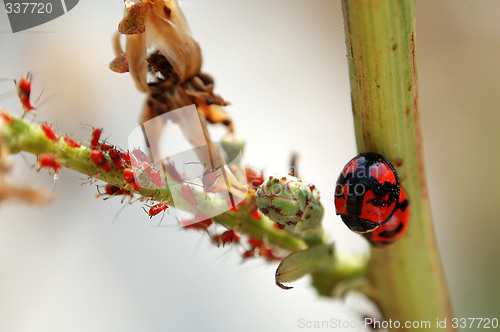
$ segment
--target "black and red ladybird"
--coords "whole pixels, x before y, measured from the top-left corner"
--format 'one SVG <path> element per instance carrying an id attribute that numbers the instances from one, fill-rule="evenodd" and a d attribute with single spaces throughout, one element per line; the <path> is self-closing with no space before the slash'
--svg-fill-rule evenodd
<path id="1" fill-rule="evenodd" d="M 375 153 L 362 153 L 351 160 L 343 169 L 337 181 L 335 195 L 335 202 L 336 212 L 342 219 L 349 229 L 355 232 L 361 233 L 370 232 L 387 222 L 394 212 L 399 198 L 400 190 L 398 177 L 394 166 L 384 157 Z"/>
<path id="2" fill-rule="evenodd" d="M 390 219 L 383 225 L 372 232 L 362 234 L 373 246 L 380 248 L 387 248 L 389 247 L 406 232 L 409 224 L 410 210 L 408 200 L 405 192 L 402 187 L 400 190 L 400 197 L 394 213 Z"/>

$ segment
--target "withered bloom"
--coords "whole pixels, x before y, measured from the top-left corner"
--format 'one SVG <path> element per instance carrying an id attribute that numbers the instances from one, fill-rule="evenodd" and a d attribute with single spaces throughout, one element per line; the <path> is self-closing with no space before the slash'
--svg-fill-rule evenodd
<path id="1" fill-rule="evenodd" d="M 109 66 L 112 70 L 119 73 L 130 72 L 139 90 L 146 92 L 148 96 L 141 119 L 141 123 L 172 110 L 193 104 L 197 106 L 199 111 L 209 123 L 223 123 L 232 132 L 232 121 L 222 107 L 230 104 L 213 92 L 213 79 L 209 76 L 200 72 L 202 61 L 201 51 L 199 45 L 192 37 L 185 18 L 176 0 L 142 0 L 140 1 L 125 1 L 125 14 L 118 27 L 118 31 L 125 36 L 125 52 L 121 47 L 119 33 L 115 39 L 114 46 L 116 57 Z M 188 128 L 183 128 L 185 135 Z"/>

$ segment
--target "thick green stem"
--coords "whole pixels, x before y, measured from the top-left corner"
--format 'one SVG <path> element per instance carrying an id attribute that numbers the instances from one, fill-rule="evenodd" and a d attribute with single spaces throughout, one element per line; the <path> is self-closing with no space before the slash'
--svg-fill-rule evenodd
<path id="1" fill-rule="evenodd" d="M 426 184 L 418 104 L 417 77 L 415 55 L 415 2 L 411 0 L 406 1 L 388 0 L 342 0 L 356 138 L 359 152 L 377 152 L 387 157 L 396 167 L 402 184 L 409 196 L 411 216 L 408 234 L 389 250 L 373 249 L 368 268 L 369 284 L 368 294 L 378 303 L 386 319 L 405 321 L 431 321 L 434 327 L 437 318 L 450 320 L 452 313 L 435 237 Z"/>

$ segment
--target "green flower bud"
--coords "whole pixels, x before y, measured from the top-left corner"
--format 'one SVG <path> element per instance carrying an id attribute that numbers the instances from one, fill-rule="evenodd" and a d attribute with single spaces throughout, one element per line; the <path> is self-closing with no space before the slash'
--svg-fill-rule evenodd
<path id="1" fill-rule="evenodd" d="M 243 153 L 245 144 L 245 141 L 238 135 L 233 133 L 229 133 L 222 137 L 222 138 L 220 142 L 222 146 L 223 149 L 227 155 L 229 160 L 232 160 L 238 157 L 238 155 Z"/>
<path id="2" fill-rule="evenodd" d="M 265 182 L 261 186 L 257 191 L 256 197 L 257 205 L 261 212 L 277 223 L 280 228 L 285 229 L 300 237 L 307 238 L 315 236 L 321 225 L 321 220 L 324 213 L 324 209 L 319 200 L 319 193 L 315 186 L 290 175 L 282 176 L 275 175 L 271 177 Z"/>

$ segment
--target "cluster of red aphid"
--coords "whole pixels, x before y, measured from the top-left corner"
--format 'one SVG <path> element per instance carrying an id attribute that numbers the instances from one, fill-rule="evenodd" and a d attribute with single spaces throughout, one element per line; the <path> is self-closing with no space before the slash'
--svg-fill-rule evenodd
<path id="1" fill-rule="evenodd" d="M 97 187 L 98 194 L 96 194 L 96 198 L 101 197 L 105 200 L 111 197 L 115 196 L 132 197 L 133 194 L 127 190 L 111 184 L 106 184 L 104 187 L 104 193 L 100 193 L 99 187 Z M 168 207 L 165 203 L 161 202 L 151 206 L 145 205 L 150 208 L 147 210 L 143 208 L 150 217 L 151 218 L 168 209 Z"/>
<path id="2" fill-rule="evenodd" d="M 90 147 L 92 150 L 90 153 L 90 158 L 97 167 L 105 171 L 109 171 L 113 168 L 112 164 L 117 168 L 123 171 L 123 179 L 129 186 L 138 191 L 142 189 L 141 185 L 137 182 L 138 176 L 138 171 L 142 171 L 147 174 L 153 183 L 158 187 L 164 187 L 164 183 L 160 171 L 153 169 L 151 165 L 152 163 L 151 159 L 144 153 L 140 150 L 136 149 L 131 152 L 123 152 L 119 150 L 114 146 L 100 141 L 102 133 L 102 129 L 96 127 L 92 132 L 90 143 Z M 106 157 L 106 153 L 113 163 L 111 164 Z"/>
<path id="3" fill-rule="evenodd" d="M 269 262 L 282 260 L 284 258 L 278 256 L 274 254 L 274 249 L 268 245 L 267 245 L 261 240 L 254 238 L 249 238 L 248 243 L 251 248 L 243 253 L 242 258 L 246 259 L 259 256 L 264 258 Z"/>
<path id="4" fill-rule="evenodd" d="M 230 243 L 236 244 L 239 243 L 239 236 L 232 230 L 227 230 L 220 234 L 210 234 L 208 229 L 212 224 L 212 219 L 200 212 L 195 212 L 195 220 L 201 220 L 193 223 L 193 220 L 185 220 L 181 221 L 181 226 L 185 229 L 191 229 L 204 231 L 208 233 L 213 243 L 218 247 L 222 245 L 223 246 Z"/>
<path id="5" fill-rule="evenodd" d="M 200 220 L 194 223 L 193 220 L 185 220 L 181 221 L 181 226 L 185 229 L 192 229 L 206 232 L 210 237 L 212 243 L 219 247 L 222 245 L 223 247 L 227 244 L 240 244 L 240 237 L 235 230 L 228 229 L 219 234 L 212 234 L 209 232 L 209 228 L 212 224 L 211 218 L 199 212 L 195 212 L 195 220 Z M 248 244 L 251 249 L 246 249 L 242 256 L 243 259 L 248 259 L 254 257 L 264 257 L 268 262 L 282 260 L 283 258 L 275 254 L 275 249 L 256 238 L 248 238 Z"/>
<path id="6" fill-rule="evenodd" d="M 60 164 L 56 159 L 55 155 L 51 153 L 44 153 L 39 155 L 37 160 L 37 164 L 38 168 L 47 168 L 51 170 L 55 173 L 61 168 Z M 59 138 L 48 123 L 41 124 L 41 128 L 44 133 L 46 138 L 54 142 L 58 142 Z"/>
<path id="7" fill-rule="evenodd" d="M 131 161 L 133 166 L 138 169 L 142 169 L 150 178 L 153 183 L 158 187 L 164 187 L 165 185 L 162 178 L 160 171 L 155 170 L 151 167 L 152 162 L 148 156 L 138 149 L 134 149 L 132 152 L 133 157 Z"/>
<path id="8" fill-rule="evenodd" d="M 61 167 L 60 163 L 56 159 L 55 155 L 51 153 L 42 153 L 38 158 L 38 167 L 42 169 L 42 167 L 51 169 L 56 173 Z M 47 123 L 43 123 L 40 127 L 42 130 L 46 138 L 55 143 L 59 142 L 60 138 L 54 131 L 51 126 L 51 125 Z M 63 139 L 66 145 L 73 148 L 78 148 L 82 145 L 68 134 Z"/>
<path id="9" fill-rule="evenodd" d="M 138 170 L 147 174 L 156 186 L 163 188 L 164 184 L 160 172 L 152 168 L 150 158 L 140 150 L 136 149 L 131 152 L 122 152 L 113 146 L 99 141 L 103 130 L 96 127 L 92 132 L 90 143 L 91 150 L 89 157 L 96 167 L 107 172 L 111 171 L 113 167 L 123 170 L 124 181 L 131 187 L 137 191 L 141 190 L 141 186 L 137 183 Z M 198 211 L 195 215 L 195 219 L 200 221 L 185 220 L 181 222 L 183 228 L 204 231 L 208 233 L 213 243 L 217 246 L 240 243 L 240 236 L 233 230 L 226 230 L 219 234 L 211 234 L 208 230 L 212 223 L 212 219 Z M 242 254 L 242 258 L 246 259 L 259 256 L 264 258 L 268 261 L 274 261 L 283 259 L 274 253 L 274 249 L 257 238 L 249 238 L 247 244 L 251 247 Z M 50 168 L 56 173 L 61 167 L 52 153 L 46 153 L 39 156 L 38 161 L 40 167 Z M 263 175 L 250 168 L 246 168 L 247 182 L 250 188 L 256 189 L 264 182 Z M 131 192 L 114 185 L 106 184 L 104 188 L 106 199 L 113 196 L 132 196 Z M 198 202 L 191 188 L 186 185 L 181 185 L 181 193 L 186 202 L 193 206 L 197 206 Z M 215 169 L 206 169 L 203 176 L 204 188 L 211 188 L 218 177 Z M 146 211 L 151 218 L 168 209 L 165 203 L 161 202 L 149 207 Z M 182 178 L 176 170 L 174 165 L 166 164 L 165 169 L 170 179 L 179 183 L 183 182 Z M 49 124 L 45 123 L 41 127 L 47 138 L 57 143 L 59 139 Z M 63 139 L 69 147 L 78 148 L 82 145 L 70 136 L 66 135 Z M 251 209 L 251 217 L 257 221 L 262 219 L 257 209 Z M 238 212 L 239 208 L 234 204 L 233 200 L 228 199 L 228 206 L 234 212 Z M 1 111 L 0 116 L 9 123 L 10 117 Z M 113 162 L 111 164 L 106 156 Z"/>
<path id="10" fill-rule="evenodd" d="M 102 133 L 102 129 L 98 128 L 94 128 L 91 135 L 90 144 L 91 150 L 89 154 L 89 158 L 96 167 L 106 172 L 110 172 L 115 167 L 123 171 L 123 176 L 124 180 L 129 186 L 138 191 L 142 189 L 137 180 L 137 170 L 141 170 L 147 174 L 155 185 L 159 187 L 165 187 L 162 178 L 161 173 L 151 167 L 152 163 L 148 156 L 138 149 L 132 151 L 132 153 L 121 151 L 114 146 L 100 141 Z M 47 153 L 40 156 L 38 161 L 39 167 L 46 167 L 51 168 L 57 172 L 61 167 L 52 153 Z M 48 123 L 43 123 L 41 128 L 47 139 L 57 143 L 60 139 Z M 82 144 L 67 134 L 63 139 L 66 145 L 73 148 L 79 148 Z M 0 116 L 7 122 L 12 122 L 12 119 L 5 113 L 1 111 Z M 111 195 L 107 192 L 106 194 Z"/>

